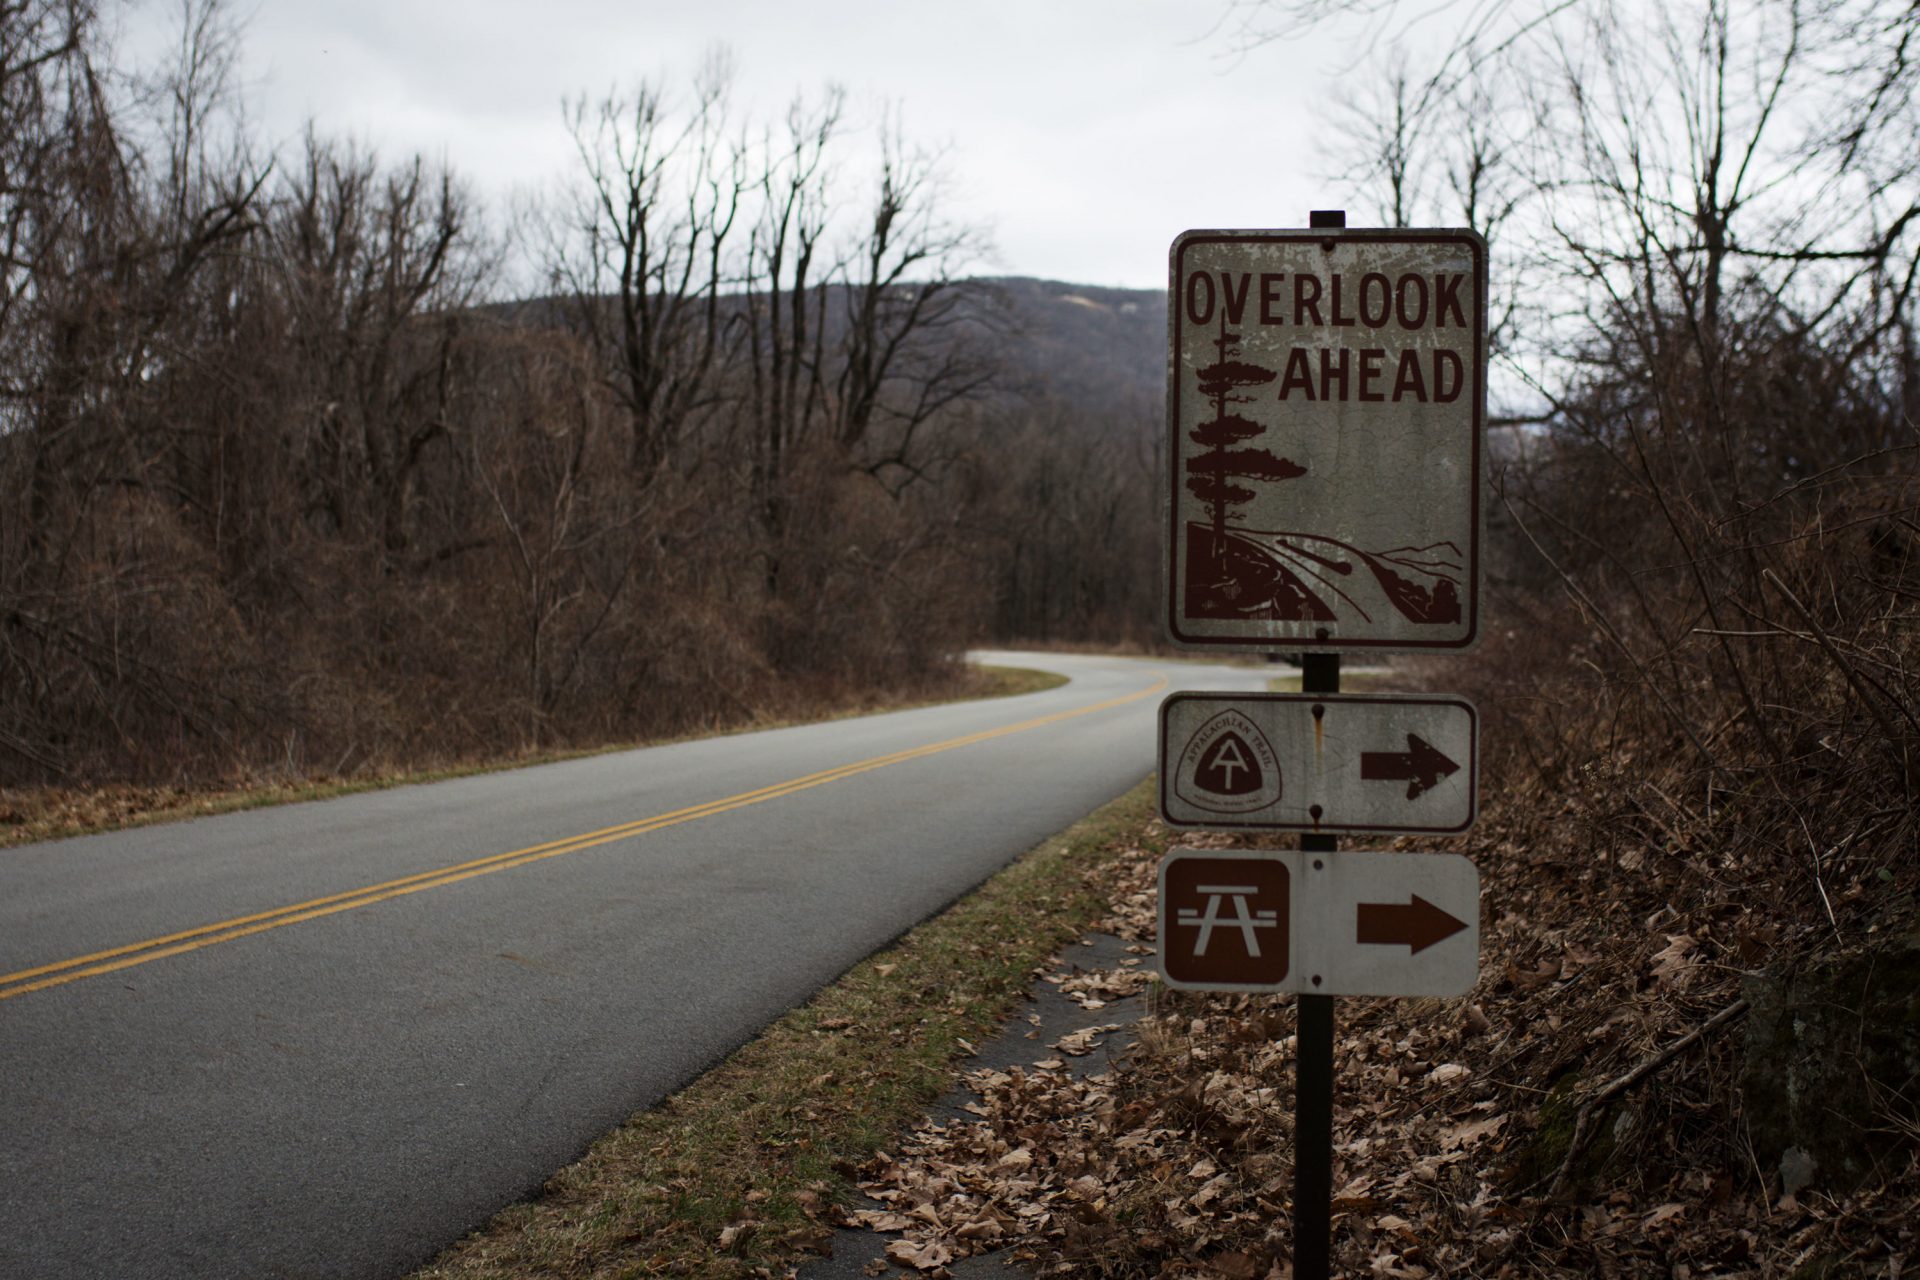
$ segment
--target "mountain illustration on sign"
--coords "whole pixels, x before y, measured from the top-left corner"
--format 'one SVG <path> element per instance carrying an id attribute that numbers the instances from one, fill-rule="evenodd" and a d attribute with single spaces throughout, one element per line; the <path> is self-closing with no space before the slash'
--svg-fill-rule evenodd
<path id="1" fill-rule="evenodd" d="M 1191 521 L 1187 526 L 1187 610 L 1194 617 L 1248 620 L 1333 621 L 1344 616 L 1369 621 L 1395 613 L 1415 624 L 1440 625 L 1459 623 L 1462 613 L 1458 584 L 1463 572 L 1461 551 L 1449 540 L 1422 547 L 1369 552 L 1341 540 L 1306 532 L 1230 529 L 1218 539 L 1207 525 Z"/>
<path id="2" fill-rule="evenodd" d="M 1205 450 L 1185 457 L 1186 489 L 1208 506 L 1209 521 L 1186 524 L 1186 614 L 1192 618 L 1332 622 L 1346 616 L 1369 621 L 1395 613 L 1414 624 L 1447 625 L 1461 621 L 1462 553 L 1452 541 L 1369 552 L 1338 539 L 1307 532 L 1261 531 L 1229 526 L 1228 515 L 1258 497 L 1257 491 L 1233 481 L 1284 481 L 1307 475 L 1306 467 L 1263 448 L 1235 447 L 1264 433 L 1266 427 L 1232 410 L 1255 399 L 1242 390 L 1274 381 L 1276 372 L 1240 359 L 1241 335 L 1229 330 L 1223 307 L 1214 362 L 1195 370 L 1199 392 L 1211 403 L 1212 417 L 1187 432 L 1188 439 Z"/>

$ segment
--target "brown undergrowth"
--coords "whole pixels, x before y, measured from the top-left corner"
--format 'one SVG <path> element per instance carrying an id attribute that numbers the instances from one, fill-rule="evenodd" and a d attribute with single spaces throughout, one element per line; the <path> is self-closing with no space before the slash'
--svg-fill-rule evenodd
<path id="1" fill-rule="evenodd" d="M 1483 817 L 1469 838 L 1385 847 L 1467 853 L 1483 876 L 1481 978 L 1461 1000 L 1341 1000 L 1337 1011 L 1334 1230 L 1337 1275 L 1386 1277 L 1901 1276 L 1920 1264 L 1920 1062 L 1913 1061 L 1918 1006 L 1888 957 L 1914 953 L 1920 866 L 1915 800 L 1917 647 L 1911 617 L 1920 568 L 1909 494 L 1836 520 L 1829 508 L 1768 558 L 1757 595 L 1720 599 L 1743 623 L 1715 627 L 1701 614 L 1657 634 L 1578 600 L 1507 599 L 1503 626 L 1472 660 L 1426 666 L 1428 685 L 1472 694 L 1484 714 Z M 1040 1274 L 1288 1276 L 1294 1016 L 1289 999 L 1159 992 L 1129 1062 L 1086 1081 L 1047 1067 L 974 1077 L 985 1100 L 975 1123 L 923 1127 L 870 1169 L 868 1191 L 905 1216 L 927 1259 L 1009 1247 Z M 1874 1025 L 1862 1006 L 1835 1007 L 1849 1033 L 1822 1049 L 1868 1101 L 1796 1097 L 1813 1131 L 1766 1135 L 1758 1098 L 1798 1068 L 1776 1058 L 1751 1009 L 1819 973 L 1876 972 L 1895 984 Z M 1155 856 L 1137 850 L 1101 870 L 1116 931 L 1152 941 Z M 1184 845 L 1259 847 L 1232 833 L 1185 833 Z M 1869 1043 L 1886 1032 L 1903 1046 L 1891 1066 L 1870 1061 Z"/>
<path id="2" fill-rule="evenodd" d="M 1911 1135 L 1884 1177 L 1856 1191 L 1784 1194 L 1778 1170 L 1762 1167 L 1743 1134 L 1739 1102 L 1740 1036 L 1731 1029 L 1679 1055 L 1623 1100 L 1582 1154 L 1566 1147 L 1578 1100 L 1741 998 L 1740 949 L 1756 942 L 1711 898 L 1679 911 L 1657 895 L 1618 891 L 1618 867 L 1493 836 L 1473 843 L 1485 882 L 1482 982 L 1467 1000 L 1342 1000 L 1337 1049 L 1335 1248 L 1341 1274 L 1383 1276 L 1898 1275 L 1914 1251 L 1920 1172 Z M 1291 1188 L 1292 1012 L 1286 999 L 1161 993 L 1130 1062 L 1115 1072 L 1077 1082 L 1059 1066 L 974 1076 L 984 1114 L 975 1124 L 925 1127 L 871 1168 L 868 1189 L 910 1220 L 910 1238 L 962 1257 L 983 1247 L 1013 1247 L 1043 1274 L 1286 1276 Z M 1137 852 L 1106 868 L 1118 930 L 1151 941 L 1155 857 Z M 1549 1185 L 1570 1153 L 1573 1177 L 1557 1196 Z M 1235 847 L 1243 840 L 1187 836 L 1182 843 Z"/>

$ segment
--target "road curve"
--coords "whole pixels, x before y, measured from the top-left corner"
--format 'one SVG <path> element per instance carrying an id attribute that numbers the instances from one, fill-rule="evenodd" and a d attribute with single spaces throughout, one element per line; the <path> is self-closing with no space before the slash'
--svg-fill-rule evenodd
<path id="1" fill-rule="evenodd" d="M 536 1187 L 624 1116 L 665 1096 L 872 951 L 976 885 L 1016 855 L 1138 781 L 1152 768 L 1155 707 L 1173 688 L 1257 689 L 1261 670 L 1081 656 L 993 653 L 988 659 L 1064 672 L 1071 683 L 1047 692 L 644 749 L 500 773 L 0 851 L 0 1277 L 394 1277 Z"/>

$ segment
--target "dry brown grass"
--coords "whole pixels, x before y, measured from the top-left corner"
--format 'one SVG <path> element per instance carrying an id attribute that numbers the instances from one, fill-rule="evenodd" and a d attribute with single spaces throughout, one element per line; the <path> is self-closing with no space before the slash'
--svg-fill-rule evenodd
<path id="1" fill-rule="evenodd" d="M 967 664 L 959 670 L 942 696 L 891 701 L 865 693 L 813 707 L 809 714 L 780 719 L 758 716 L 714 726 L 710 733 L 647 741 L 628 741 L 572 750 L 523 751 L 438 764 L 377 767 L 369 764 L 347 776 L 302 773 L 290 767 L 280 775 L 247 775 L 196 785 L 150 786 L 108 782 L 93 786 L 0 788 L 0 848 L 241 810 L 417 784 L 726 733 L 746 732 L 968 699 L 1016 696 L 1059 686 L 1066 677 L 1031 669 Z"/>

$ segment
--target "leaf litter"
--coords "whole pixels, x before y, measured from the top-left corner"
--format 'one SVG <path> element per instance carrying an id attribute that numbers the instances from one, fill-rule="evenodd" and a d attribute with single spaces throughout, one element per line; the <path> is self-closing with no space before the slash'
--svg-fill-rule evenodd
<path id="1" fill-rule="evenodd" d="M 1564 1194 L 1549 1197 L 1545 1185 L 1563 1154 L 1570 1107 L 1609 1077 L 1695 1026 L 1736 994 L 1739 973 L 1726 962 L 1725 903 L 1636 915 L 1648 905 L 1562 860 L 1528 855 L 1494 823 L 1473 852 L 1485 880 L 1481 983 L 1464 1000 L 1342 1000 L 1337 1019 L 1334 1223 L 1336 1274 L 1413 1280 L 1438 1277 L 1904 1275 L 1920 1270 L 1920 1160 L 1853 1194 L 1781 1196 L 1766 1172 L 1740 1160 L 1731 1082 L 1737 1050 L 1722 1036 L 1676 1058 L 1613 1113 Z M 1293 1010 L 1285 998 L 1164 991 L 1151 968 L 1157 856 L 1138 846 L 1092 873 L 1111 904 L 1101 928 L 1128 941 L 1129 957 L 1113 970 L 1040 975 L 1087 1010 L 1144 990 L 1150 999 L 1134 1045 L 1105 1071 L 1077 1077 L 1061 1056 L 1084 1053 L 1118 1026 L 1093 1027 L 1052 1042 L 1031 1065 L 968 1073 L 968 1121 L 924 1122 L 864 1168 L 860 1188 L 884 1208 L 847 1214 L 847 1222 L 904 1234 L 887 1252 L 898 1266 L 940 1280 L 954 1261 L 997 1250 L 1039 1275 L 1288 1277 L 1291 1273 Z M 1181 832 L 1187 846 L 1234 847 L 1233 835 Z"/>

